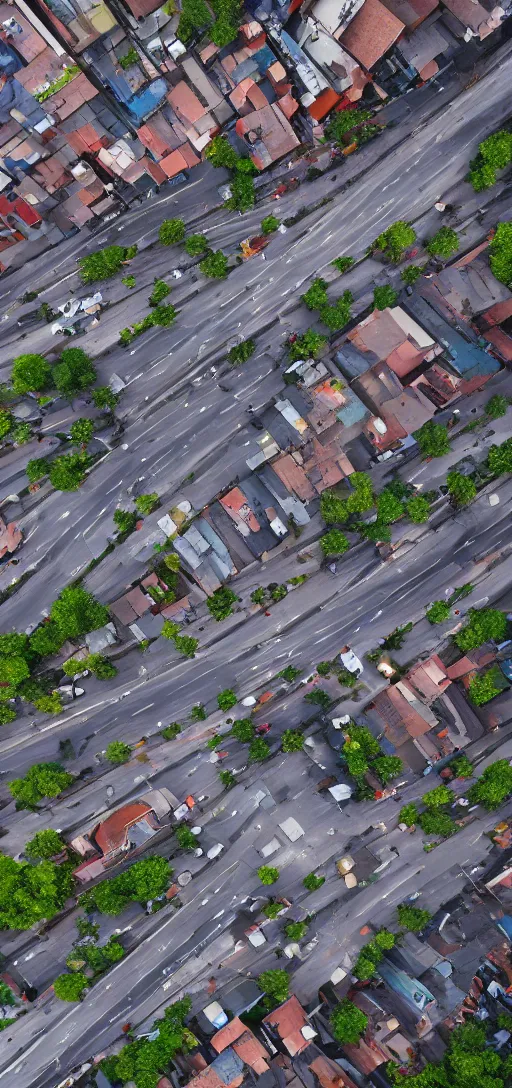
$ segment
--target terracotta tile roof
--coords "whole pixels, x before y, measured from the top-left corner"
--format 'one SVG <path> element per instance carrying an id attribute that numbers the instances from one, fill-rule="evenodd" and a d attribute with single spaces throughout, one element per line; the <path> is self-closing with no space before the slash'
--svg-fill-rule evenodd
<path id="1" fill-rule="evenodd" d="M 150 124 L 146 124 L 137 130 L 137 134 L 142 144 L 147 148 L 159 159 L 168 154 L 171 150 L 167 141 L 159 136 L 152 128 Z"/>
<path id="2" fill-rule="evenodd" d="M 451 680 L 445 667 L 437 654 L 432 654 L 430 658 L 413 666 L 406 675 L 404 679 L 427 701 L 433 701 L 450 685 Z"/>
<path id="3" fill-rule="evenodd" d="M 341 100 L 341 96 L 331 88 L 325 88 L 317 97 L 313 103 L 308 107 L 308 111 L 315 121 L 322 121 L 327 115 Z"/>
<path id="4" fill-rule="evenodd" d="M 276 105 L 289 121 L 299 108 L 299 104 L 290 92 L 278 98 Z"/>
<path id="5" fill-rule="evenodd" d="M 512 297 L 500 302 L 492 306 L 484 313 L 479 315 L 479 326 L 482 328 L 488 328 L 501 323 L 512 316 Z"/>
<path id="6" fill-rule="evenodd" d="M 234 488 L 220 499 L 220 503 L 230 516 L 236 521 L 242 521 L 255 533 L 261 528 L 253 511 L 249 505 L 246 497 L 239 488 Z"/>
<path id="7" fill-rule="evenodd" d="M 512 361 L 512 339 L 498 325 L 486 331 L 485 336 L 488 341 L 493 344 L 503 359 L 507 361 Z"/>
<path id="8" fill-rule="evenodd" d="M 396 686 L 390 685 L 386 690 L 378 694 L 373 701 L 374 708 L 380 715 L 385 723 L 386 727 L 397 727 L 405 730 L 409 737 L 416 738 L 429 731 L 431 727 L 430 723 L 412 706 Z"/>
<path id="9" fill-rule="evenodd" d="M 350 52 L 358 62 L 362 64 L 367 70 L 371 69 L 377 62 L 391 47 L 405 28 L 404 23 L 394 15 L 378 0 L 365 0 L 363 7 L 358 11 L 340 38 L 340 44 Z"/>
<path id="10" fill-rule="evenodd" d="M 198 164 L 201 160 L 196 154 L 191 145 L 187 141 L 187 143 L 181 145 L 178 149 L 182 155 L 186 162 L 188 168 L 190 168 Z"/>
<path id="11" fill-rule="evenodd" d="M 246 117 L 241 117 L 236 123 L 235 128 L 238 135 L 242 137 L 248 137 L 247 144 L 252 161 L 260 169 L 281 158 L 299 145 L 299 141 L 292 127 L 279 109 L 278 104 L 274 103 L 252 112 Z"/>
<path id="12" fill-rule="evenodd" d="M 227 1047 L 231 1046 L 245 1064 L 249 1066 L 259 1075 L 268 1070 L 268 1063 L 269 1053 L 255 1036 L 250 1029 L 245 1026 L 237 1016 L 232 1021 L 213 1036 L 210 1043 L 219 1054 Z"/>
<path id="13" fill-rule="evenodd" d="M 302 1028 L 309 1024 L 304 1010 L 296 996 L 292 995 L 287 1001 L 264 1018 L 262 1023 L 267 1024 L 276 1031 L 291 1056 L 298 1054 L 309 1046 L 310 1040 L 304 1038 L 301 1032 Z"/>
<path id="14" fill-rule="evenodd" d="M 356 1088 L 355 1083 L 342 1068 L 333 1061 L 323 1054 L 319 1054 L 311 1063 L 309 1068 L 315 1075 L 321 1088 Z"/>
<path id="15" fill-rule="evenodd" d="M 182 153 L 181 148 L 173 151 L 159 162 L 161 167 L 168 178 L 174 177 L 187 168 L 187 161 Z"/>
<path id="16" fill-rule="evenodd" d="M 94 833 L 94 838 L 100 850 L 105 855 L 121 850 L 127 842 L 127 833 L 130 826 L 138 821 L 146 818 L 148 814 L 152 812 L 150 805 L 144 802 L 140 801 L 127 804 L 112 814 L 98 826 Z"/>
<path id="17" fill-rule="evenodd" d="M 185 81 L 180 81 L 167 95 L 167 99 L 180 119 L 185 122 L 192 124 L 197 120 L 205 115 L 207 111 L 192 90 Z"/>
<path id="18" fill-rule="evenodd" d="M 284 454 L 272 462 L 272 469 L 283 483 L 290 493 L 294 494 L 301 500 L 306 502 L 315 497 L 316 491 L 309 481 L 304 470 L 294 459 L 290 454 Z"/>

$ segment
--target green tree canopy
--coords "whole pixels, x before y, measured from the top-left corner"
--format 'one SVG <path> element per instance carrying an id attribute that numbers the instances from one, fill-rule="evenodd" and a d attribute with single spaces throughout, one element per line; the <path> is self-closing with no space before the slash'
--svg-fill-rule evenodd
<path id="1" fill-rule="evenodd" d="M 282 750 L 287 753 L 301 751 L 304 746 L 304 737 L 301 731 L 296 729 L 288 729 L 283 732 L 281 741 L 282 743 Z"/>
<path id="2" fill-rule="evenodd" d="M 428 253 L 432 256 L 437 256 L 447 261 L 459 248 L 459 241 L 457 233 L 452 229 L 443 225 L 429 241 L 426 246 Z"/>
<path id="3" fill-rule="evenodd" d="M 375 286 L 373 293 L 373 307 L 381 312 L 387 308 L 395 306 L 398 298 L 398 292 L 390 285 L 383 285 L 381 286 Z"/>
<path id="4" fill-rule="evenodd" d="M 261 737 L 257 736 L 250 742 L 248 754 L 249 762 L 259 762 L 265 760 L 270 754 L 270 748 L 266 741 Z"/>
<path id="5" fill-rule="evenodd" d="M 273 215 L 269 215 L 264 217 L 261 224 L 262 233 L 266 235 L 273 233 L 277 231 L 279 226 L 279 220 Z"/>
<path id="6" fill-rule="evenodd" d="M 26 856 L 33 860 L 38 859 L 50 859 L 60 853 L 64 848 L 66 844 L 59 833 L 52 829 L 44 829 L 36 833 L 32 839 L 25 845 L 24 852 Z"/>
<path id="7" fill-rule="evenodd" d="M 469 609 L 466 626 L 454 636 L 457 645 L 462 651 L 467 652 L 480 646 L 487 641 L 492 640 L 499 643 L 506 637 L 507 627 L 507 620 L 506 613 L 498 609 L 485 608 L 481 609 Z"/>
<path id="8" fill-rule="evenodd" d="M 446 621 L 450 617 L 451 611 L 450 605 L 446 601 L 438 600 L 431 604 L 426 611 L 426 617 L 432 625 L 438 624 Z"/>
<path id="9" fill-rule="evenodd" d="M 421 932 L 430 920 L 432 914 L 427 910 L 423 910 L 417 907 L 404 903 L 398 905 L 397 910 L 398 921 L 399 925 L 412 932 Z"/>
<path id="10" fill-rule="evenodd" d="M 84 481 L 86 476 L 86 470 L 90 466 L 91 462 L 90 458 L 82 452 L 59 456 L 51 461 L 48 468 L 48 472 L 51 484 L 56 490 L 67 491 L 74 491 L 78 489 Z"/>
<path id="11" fill-rule="evenodd" d="M 290 980 L 286 971 L 281 969 L 268 970 L 259 975 L 258 980 L 258 984 L 268 997 L 272 999 L 274 1005 L 278 1005 L 287 1000 L 289 993 Z"/>
<path id="12" fill-rule="evenodd" d="M 327 341 L 326 337 L 309 328 L 302 334 L 296 335 L 294 340 L 288 344 L 288 351 L 291 362 L 306 360 L 310 358 L 317 359 L 321 353 Z"/>
<path id="13" fill-rule="evenodd" d="M 0 408 L 0 440 L 4 438 L 11 430 L 14 424 L 14 419 L 11 413 L 6 409 Z"/>
<path id="14" fill-rule="evenodd" d="M 135 500 L 135 504 L 139 513 L 144 516 L 149 515 L 155 508 L 158 505 L 159 499 L 158 493 L 148 493 L 139 495 Z"/>
<path id="15" fill-rule="evenodd" d="M 322 309 L 324 306 L 328 305 L 327 284 L 325 280 L 321 278 L 315 278 L 308 289 L 302 297 L 302 300 L 309 310 L 313 311 Z"/>
<path id="16" fill-rule="evenodd" d="M 402 773 L 403 769 L 403 762 L 399 757 L 393 756 L 383 755 L 376 758 L 372 764 L 372 768 L 381 780 L 384 786 L 390 781 Z"/>
<path id="17" fill-rule="evenodd" d="M 235 169 L 239 158 L 237 153 L 225 136 L 216 136 L 210 141 L 205 150 L 205 156 L 211 162 L 214 167 L 223 167 L 229 169 Z"/>
<path id="18" fill-rule="evenodd" d="M 64 589 L 52 606 L 50 613 L 50 618 L 57 627 L 63 643 L 66 639 L 73 639 L 105 625 L 109 619 L 108 609 L 97 601 L 93 595 L 80 586 L 71 586 Z"/>
<path id="19" fill-rule="evenodd" d="M 194 257 L 204 254 L 208 247 L 208 240 L 203 234 L 192 234 L 186 238 L 184 245 L 185 250 L 189 256 Z"/>
<path id="20" fill-rule="evenodd" d="M 213 593 L 207 600 L 207 606 L 211 615 L 219 622 L 231 615 L 233 611 L 233 605 L 237 600 L 237 594 L 231 590 L 228 586 L 222 586 Z"/>
<path id="21" fill-rule="evenodd" d="M 491 242 L 489 248 L 490 258 L 490 264 L 492 272 L 496 278 L 510 288 L 512 287 L 512 222 L 499 222 L 494 237 Z"/>
<path id="22" fill-rule="evenodd" d="M 498 666 L 493 666 L 484 673 L 480 673 L 474 676 L 470 682 L 469 687 L 469 695 L 472 702 L 476 705 L 483 705 L 491 700 L 500 693 L 503 689 L 501 672 Z"/>
<path id="23" fill-rule="evenodd" d="M 112 245 L 81 258 L 78 260 L 80 276 L 84 284 L 89 284 L 113 277 L 121 268 L 124 261 L 132 258 L 137 252 L 137 246 L 127 248 L 116 245 Z"/>
<path id="24" fill-rule="evenodd" d="M 463 475 L 456 471 L 450 471 L 447 476 L 447 484 L 450 497 L 458 506 L 466 505 L 476 497 L 477 492 L 476 485 L 472 477 Z"/>
<path id="25" fill-rule="evenodd" d="M 345 998 L 332 1011 L 330 1017 L 330 1025 L 334 1038 L 341 1044 L 348 1044 L 357 1045 L 367 1026 L 368 1018 L 364 1012 L 355 1005 L 349 999 Z"/>
<path id="26" fill-rule="evenodd" d="M 512 791 L 512 768 L 506 759 L 499 759 L 486 768 L 476 783 L 469 788 L 468 795 L 471 803 L 479 804 L 490 810 L 499 807 Z"/>
<path id="27" fill-rule="evenodd" d="M 112 741 L 107 746 L 105 754 L 107 760 L 115 764 L 119 764 L 124 763 L 130 759 L 132 752 L 131 746 L 121 741 Z"/>
<path id="28" fill-rule="evenodd" d="M 210 278 L 214 278 L 223 279 L 227 277 L 228 271 L 228 257 L 220 250 L 209 253 L 200 263 L 199 267 L 202 274 Z"/>
<path id="29" fill-rule="evenodd" d="M 122 912 L 130 902 L 135 901 L 144 904 L 150 899 L 154 899 L 167 889 L 172 871 L 167 860 L 158 855 L 133 863 L 125 872 L 109 880 L 103 881 L 88 892 L 98 910 L 102 913 L 110 915 L 116 915 Z"/>
<path id="30" fill-rule="evenodd" d="M 56 388 L 61 395 L 70 398 L 89 388 L 95 382 L 97 375 L 96 370 L 90 358 L 84 350 L 75 347 L 71 347 L 63 350 L 60 356 L 60 361 L 53 369 L 53 381 Z"/>
<path id="31" fill-rule="evenodd" d="M 71 974 L 62 974 L 55 979 L 53 986 L 55 994 L 58 998 L 64 1001 L 76 1002 L 80 1000 L 89 982 L 86 976 L 83 973 L 78 972 Z"/>
<path id="32" fill-rule="evenodd" d="M 405 824 L 409 827 L 412 826 L 418 822 L 419 815 L 417 807 L 414 803 L 408 803 L 400 809 L 398 816 L 399 822 Z"/>
<path id="33" fill-rule="evenodd" d="M 70 428 L 70 435 L 73 442 L 79 445 L 87 445 L 94 433 L 95 427 L 94 423 L 91 419 L 81 418 L 74 421 Z"/>
<path id="34" fill-rule="evenodd" d="M 51 798 L 56 797 L 72 784 L 74 777 L 66 771 L 59 763 L 53 762 L 33 764 L 22 778 L 12 780 L 8 785 L 11 795 L 15 800 L 19 808 L 34 808 L 40 800 L 46 797 Z"/>
<path id="35" fill-rule="evenodd" d="M 95 405 L 98 409 L 113 412 L 118 402 L 118 395 L 113 392 L 108 386 L 102 386 L 92 389 L 91 392 L 92 398 Z"/>
<path id="36" fill-rule="evenodd" d="M 424 496 L 418 495 L 414 495 L 406 502 L 405 506 L 407 514 L 411 521 L 419 524 L 428 521 L 430 513 L 430 501 Z"/>
<path id="37" fill-rule="evenodd" d="M 439 457 L 444 455 L 449 452 L 451 448 L 446 427 L 429 419 L 413 436 L 416 440 L 423 458 L 432 457 Z"/>
<path id="38" fill-rule="evenodd" d="M 451 803 L 454 801 L 454 794 L 446 785 L 440 785 L 435 787 L 431 790 L 424 794 L 422 799 L 424 804 L 429 808 L 436 808 L 443 805 Z"/>
<path id="39" fill-rule="evenodd" d="M 492 419 L 496 419 L 505 416 L 510 405 L 510 401 L 509 398 L 501 394 L 494 394 L 485 405 L 485 412 L 488 417 Z"/>
<path id="40" fill-rule="evenodd" d="M 340 146 L 347 144 L 346 135 L 363 123 L 371 117 L 371 111 L 355 108 L 349 108 L 333 113 L 325 129 L 325 134 L 329 140 L 336 142 Z"/>
<path id="41" fill-rule="evenodd" d="M 338 524 L 346 521 L 349 513 L 347 503 L 344 499 L 339 498 L 335 491 L 328 488 L 321 492 L 320 503 L 320 511 L 324 521 L 328 524 Z"/>
<path id="42" fill-rule="evenodd" d="M 413 286 L 422 274 L 424 268 L 412 264 L 403 269 L 401 273 L 401 277 L 404 283 L 408 286 Z"/>
<path id="43" fill-rule="evenodd" d="M 249 339 L 236 345 L 229 351 L 227 356 L 229 363 L 233 366 L 239 365 L 245 363 L 254 353 L 256 346 L 254 340 Z"/>
<path id="44" fill-rule="evenodd" d="M 255 726 L 251 719 L 236 719 L 233 724 L 231 731 L 233 736 L 242 743 L 250 743 L 254 737 L 255 733 Z"/>
<path id="45" fill-rule="evenodd" d="M 63 906 L 73 891 L 74 881 L 68 865 L 54 865 L 50 860 L 43 860 L 37 865 L 17 861 L 0 853 L 0 929 L 13 929 L 28 930 L 38 921 L 52 918 Z"/>
<path id="46" fill-rule="evenodd" d="M 52 371 L 44 356 L 36 354 L 23 354 L 14 358 L 11 376 L 11 380 L 14 392 L 21 395 L 28 392 L 40 392 L 52 387 Z"/>
<path id="47" fill-rule="evenodd" d="M 235 706 L 238 700 L 235 690 L 226 688 L 217 695 L 217 701 L 219 709 L 225 712 Z"/>
<path id="48" fill-rule="evenodd" d="M 343 555 L 350 547 L 349 542 L 343 533 L 337 529 L 332 529 L 320 538 L 320 546 L 325 557 L 337 557 Z"/>
<path id="49" fill-rule="evenodd" d="M 274 884 L 279 879 L 279 869 L 271 866 L 261 866 L 257 871 L 258 876 L 263 885 L 268 885 Z"/>
<path id="50" fill-rule="evenodd" d="M 416 233 L 413 227 L 407 222 L 402 220 L 398 220 L 381 233 L 373 244 L 373 248 L 381 250 L 386 259 L 396 263 L 399 262 L 404 252 L 409 246 L 413 244 L 416 238 Z"/>
<path id="51" fill-rule="evenodd" d="M 317 891 L 325 882 L 325 877 L 319 876 L 313 873 L 309 873 L 303 880 L 303 884 L 307 891 Z"/>
<path id="52" fill-rule="evenodd" d="M 426 835 L 434 835 L 444 837 L 448 837 L 458 829 L 448 813 L 434 809 L 421 814 L 418 821 L 422 829 Z"/>
<path id="53" fill-rule="evenodd" d="M 405 511 L 404 504 L 388 488 L 384 488 L 377 498 L 377 520 L 381 523 L 388 524 L 393 522 L 402 517 Z"/>
<path id="54" fill-rule="evenodd" d="M 343 328 L 349 322 L 351 315 L 351 307 L 353 300 L 352 293 L 347 289 L 340 298 L 336 299 L 333 305 L 325 305 L 320 310 L 320 320 L 332 331 L 337 331 Z"/>
<path id="55" fill-rule="evenodd" d="M 198 845 L 196 837 L 188 826 L 183 823 L 176 828 L 176 838 L 180 847 L 187 850 L 192 850 L 197 849 Z"/>
<path id="56" fill-rule="evenodd" d="M 345 256 L 334 259 L 331 263 L 338 271 L 341 275 L 345 273 L 353 266 L 355 258 L 347 256 Z"/>
<path id="57" fill-rule="evenodd" d="M 164 220 L 159 229 L 159 240 L 161 244 L 168 246 L 174 245 L 179 243 L 185 238 L 185 225 L 184 221 L 178 218 Z"/>

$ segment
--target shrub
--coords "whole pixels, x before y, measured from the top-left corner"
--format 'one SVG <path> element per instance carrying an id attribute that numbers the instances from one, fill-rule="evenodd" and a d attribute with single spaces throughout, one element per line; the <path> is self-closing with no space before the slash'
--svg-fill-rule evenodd
<path id="1" fill-rule="evenodd" d="M 346 290 L 341 297 L 336 300 L 332 306 L 328 305 L 324 306 L 320 309 L 320 320 L 332 331 L 337 331 L 343 328 L 349 322 L 351 315 L 351 306 L 353 299 L 351 292 Z"/>
<path id="2" fill-rule="evenodd" d="M 122 284 L 130 289 L 135 288 L 136 284 L 136 280 L 135 276 L 130 274 L 126 276 L 121 279 Z"/>
<path id="3" fill-rule="evenodd" d="M 40 391 L 50 388 L 52 384 L 52 371 L 44 356 L 36 354 L 23 354 L 14 358 L 11 376 L 11 380 L 14 391 L 18 394 Z"/>
<path id="4" fill-rule="evenodd" d="M 308 329 L 305 333 L 296 336 L 293 343 L 289 343 L 288 348 L 289 356 L 291 362 L 306 360 L 310 358 L 317 359 L 327 342 L 326 337 L 316 332 L 312 329 Z"/>
<path id="5" fill-rule="evenodd" d="M 334 1037 L 339 1043 L 357 1045 L 367 1026 L 368 1018 L 364 1012 L 355 1005 L 348 999 L 346 998 L 332 1010 L 330 1017 L 330 1026 Z"/>
<path id="6" fill-rule="evenodd" d="M 450 617 L 451 611 L 450 605 L 445 601 L 440 600 L 432 603 L 426 611 L 426 617 L 432 625 L 438 624 L 446 621 Z"/>
<path id="7" fill-rule="evenodd" d="M 166 740 L 172 740 L 176 738 L 182 730 L 181 724 L 174 722 L 168 725 L 161 730 L 161 736 Z"/>
<path id="8" fill-rule="evenodd" d="M 321 493 L 320 502 L 320 508 L 321 516 L 327 524 L 336 524 L 346 522 L 349 513 L 347 502 L 337 496 L 333 490 L 327 488 Z"/>
<path id="9" fill-rule="evenodd" d="M 350 546 L 348 540 L 340 530 L 333 529 L 320 538 L 320 546 L 325 557 L 335 557 L 340 556 L 346 552 Z"/>
<path id="10" fill-rule="evenodd" d="M 73 442 L 79 445 L 86 446 L 92 437 L 94 433 L 95 426 L 93 421 L 89 419 L 81 418 L 74 421 L 70 428 L 70 435 Z"/>
<path id="11" fill-rule="evenodd" d="M 474 480 L 470 476 L 465 476 L 458 472 L 453 471 L 448 473 L 447 478 L 447 484 L 450 497 L 455 502 L 457 506 L 467 505 L 476 497 L 477 491 Z"/>
<path id="12" fill-rule="evenodd" d="M 304 748 L 304 739 L 303 734 L 298 730 L 288 729 L 284 731 L 282 738 L 282 750 L 286 753 L 300 751 Z"/>
<path id="13" fill-rule="evenodd" d="M 155 279 L 154 282 L 153 288 L 148 300 L 150 306 L 153 307 L 157 306 L 171 293 L 171 288 L 163 279 Z"/>
<path id="14" fill-rule="evenodd" d="M 137 516 L 135 512 L 116 509 L 113 515 L 113 520 L 120 535 L 128 535 L 135 530 L 137 520 Z"/>
<path id="15" fill-rule="evenodd" d="M 451 448 L 446 427 L 429 419 L 413 436 L 418 444 L 421 453 L 424 458 L 429 457 L 439 457 L 448 453 Z"/>
<path id="16" fill-rule="evenodd" d="M 258 982 L 260 989 L 278 1005 L 286 1001 L 289 995 L 289 977 L 286 971 L 281 969 L 267 970 L 258 976 Z"/>
<path id="17" fill-rule="evenodd" d="M 329 140 L 335 141 L 339 146 L 343 146 L 347 142 L 343 138 L 359 125 L 371 117 L 371 111 L 360 109 L 354 107 L 345 109 L 333 114 L 325 128 L 325 134 Z"/>
<path id="18" fill-rule="evenodd" d="M 328 693 L 319 688 L 316 688 L 304 695 L 304 700 L 310 703 L 320 706 L 324 711 L 328 708 L 333 700 L 331 698 Z"/>
<path id="19" fill-rule="evenodd" d="M 313 873 L 309 873 L 303 880 L 303 884 L 305 888 L 309 891 L 315 891 L 319 889 L 325 882 L 325 877 L 319 876 Z"/>
<path id="20" fill-rule="evenodd" d="M 72 974 L 62 974 L 55 979 L 53 986 L 55 995 L 60 999 L 66 1001 L 75 1002 L 80 1000 L 85 990 L 89 984 L 89 981 L 83 973 L 77 972 Z"/>
<path id="21" fill-rule="evenodd" d="M 208 277 L 221 279 L 226 278 L 228 271 L 228 259 L 224 253 L 219 250 L 210 253 L 200 262 L 199 267 L 202 274 Z"/>
<path id="22" fill-rule="evenodd" d="M 138 248 L 132 247 L 128 250 L 120 246 L 112 245 L 81 258 L 78 261 L 80 277 L 84 284 L 90 284 L 113 277 L 121 268 L 125 260 L 129 259 L 136 254 Z"/>
<path id="23" fill-rule="evenodd" d="M 18 446 L 24 445 L 33 438 L 32 428 L 30 424 L 31 423 L 23 422 L 14 426 L 11 436 L 13 442 Z"/>
<path id="24" fill-rule="evenodd" d="M 95 405 L 98 409 L 113 412 L 116 406 L 118 401 L 118 395 L 113 392 L 108 386 L 103 386 L 92 389 L 91 392 L 92 398 Z"/>
<path id="25" fill-rule="evenodd" d="M 318 674 L 323 677 L 329 677 L 331 673 L 333 666 L 331 661 L 322 661 L 317 664 L 316 669 Z"/>
<path id="26" fill-rule="evenodd" d="M 507 412 L 510 402 L 506 396 L 498 394 L 496 394 L 486 403 L 485 412 L 488 417 L 492 419 L 496 419 L 504 416 Z"/>
<path id="27" fill-rule="evenodd" d="M 473 773 L 473 766 L 467 756 L 463 754 L 453 759 L 449 766 L 456 777 L 467 778 L 471 777 Z"/>
<path id="28" fill-rule="evenodd" d="M 403 763 L 400 757 L 383 755 L 376 758 L 372 764 L 372 768 L 381 780 L 384 786 L 391 780 L 401 774 L 403 770 Z"/>
<path id="29" fill-rule="evenodd" d="M 36 833 L 32 839 L 25 844 L 24 852 L 31 860 L 44 859 L 50 859 L 61 852 L 64 848 L 66 844 L 59 833 L 52 829 L 44 829 Z"/>
<path id="30" fill-rule="evenodd" d="M 236 719 L 233 724 L 231 731 L 232 735 L 241 743 L 250 743 L 253 739 L 255 735 L 255 727 L 251 719 Z"/>
<path id="31" fill-rule="evenodd" d="M 168 219 L 163 221 L 159 229 L 159 240 L 161 244 L 168 246 L 174 245 L 179 243 L 184 239 L 185 233 L 185 225 L 184 221 L 178 218 Z"/>
<path id="32" fill-rule="evenodd" d="M 507 632 L 507 617 L 505 612 L 495 609 L 478 609 L 470 608 L 468 614 L 466 626 L 454 636 L 457 645 L 463 652 L 467 652 L 478 647 L 487 641 L 492 640 L 499 643 L 504 640 Z"/>
<path id="33" fill-rule="evenodd" d="M 315 278 L 312 282 L 309 288 L 302 297 L 302 300 L 308 309 L 312 311 L 317 310 L 321 310 L 324 306 L 328 305 L 327 286 L 326 281 L 321 278 Z"/>
<path id="34" fill-rule="evenodd" d="M 418 809 L 414 803 L 408 803 L 400 809 L 398 816 L 399 822 L 405 824 L 409 827 L 414 825 L 418 822 L 419 816 Z"/>
<path id="35" fill-rule="evenodd" d="M 423 795 L 423 803 L 429 808 L 435 808 L 453 802 L 454 796 L 451 790 L 446 785 L 439 785 Z"/>
<path id="36" fill-rule="evenodd" d="M 422 829 L 426 835 L 439 835 L 442 837 L 449 837 L 458 829 L 449 814 L 444 812 L 433 810 L 421 814 L 418 821 Z"/>
<path id="37" fill-rule="evenodd" d="M 428 910 L 424 910 L 404 903 L 398 905 L 397 910 L 398 921 L 401 926 L 414 933 L 421 932 L 430 920 L 432 916 Z"/>
<path id="38" fill-rule="evenodd" d="M 471 700 L 474 704 L 479 706 L 484 704 L 491 700 L 503 690 L 503 686 L 501 683 L 502 674 L 498 666 L 494 666 L 486 672 L 481 674 L 477 674 L 470 682 L 469 687 L 469 695 Z"/>
<path id="39" fill-rule="evenodd" d="M 143 494 L 135 498 L 135 505 L 139 513 L 144 516 L 149 515 L 159 503 L 159 497 L 157 493 L 146 493 L 148 494 Z"/>
<path id="40" fill-rule="evenodd" d="M 287 665 L 282 671 L 278 673 L 278 677 L 283 678 L 286 682 L 291 683 L 301 674 L 301 670 L 291 665 Z"/>
<path id="41" fill-rule="evenodd" d="M 206 710 L 203 704 L 197 704 L 191 708 L 190 716 L 192 721 L 196 722 L 206 720 L 207 716 Z"/>
<path id="42" fill-rule="evenodd" d="M 409 246 L 413 244 L 416 238 L 416 234 L 414 229 L 407 221 L 399 220 L 389 226 L 386 230 L 381 233 L 373 244 L 373 248 L 381 250 L 386 259 L 396 263 L 400 261 L 403 253 Z"/>
<path id="43" fill-rule="evenodd" d="M 219 709 L 225 712 L 235 706 L 238 700 L 235 692 L 231 689 L 225 689 L 217 695 L 217 700 Z"/>
<path id="44" fill-rule="evenodd" d="M 253 355 L 256 346 L 254 340 L 248 339 L 250 340 L 243 341 L 229 350 L 227 358 L 229 362 L 233 367 L 244 363 Z"/>
<path id="45" fill-rule="evenodd" d="M 415 523 L 420 524 L 428 521 L 430 513 L 430 501 L 424 496 L 418 495 L 414 495 L 406 502 L 405 506 L 408 517 Z"/>
<path id="46" fill-rule="evenodd" d="M 452 229 L 443 225 L 429 241 L 426 246 L 428 253 L 432 256 L 437 256 L 445 260 L 449 259 L 459 248 L 459 241 L 457 233 Z"/>
<path id="47" fill-rule="evenodd" d="M 207 238 L 201 234 L 193 234 L 186 238 L 184 245 L 185 250 L 189 256 L 194 257 L 204 254 L 207 249 L 209 248 Z"/>
<path id="48" fill-rule="evenodd" d="M 265 760 L 270 754 L 270 749 L 268 744 L 260 737 L 255 737 L 251 742 L 249 747 L 248 756 L 250 762 L 256 762 Z"/>
<path id="49" fill-rule="evenodd" d="M 373 307 L 381 312 L 387 308 L 395 306 L 398 298 L 398 292 L 389 285 L 384 285 L 382 286 L 375 286 L 373 293 Z"/>
<path id="50" fill-rule="evenodd" d="M 414 265 L 410 265 L 402 270 L 401 277 L 404 283 L 409 286 L 413 286 L 421 275 L 424 269 L 419 266 Z"/>
<path id="51" fill-rule="evenodd" d="M 219 778 L 223 786 L 226 790 L 230 790 L 232 788 L 236 785 L 236 778 L 234 774 L 231 770 L 225 770 L 219 771 Z"/>
<path id="52" fill-rule="evenodd" d="M 279 226 L 279 220 L 273 215 L 269 215 L 264 217 L 261 223 L 261 229 L 263 234 L 267 235 L 277 231 Z"/>
<path id="53" fill-rule="evenodd" d="M 226 586 L 222 586 L 213 593 L 207 600 L 207 607 L 210 613 L 218 623 L 233 613 L 233 605 L 238 599 L 236 594 Z"/>
<path id="54" fill-rule="evenodd" d="M 113 763 L 119 764 L 124 763 L 130 759 L 132 752 L 131 746 L 121 741 L 113 741 L 107 745 L 105 755 L 107 760 Z"/>
<path id="55" fill-rule="evenodd" d="M 300 922 L 290 922 L 284 926 L 284 932 L 287 939 L 293 942 L 298 942 L 302 940 L 306 933 L 308 928 L 308 923 L 304 921 Z"/>
<path id="56" fill-rule="evenodd" d="M 176 837 L 179 845 L 182 849 L 191 850 L 196 849 L 198 845 L 196 837 L 186 824 L 180 824 L 176 830 Z"/>
<path id="57" fill-rule="evenodd" d="M 283 909 L 283 904 L 278 902 L 273 901 L 269 901 L 262 909 L 262 913 L 272 920 L 276 919 Z"/>
<path id="58" fill-rule="evenodd" d="M 351 267 L 354 263 L 354 258 L 346 256 L 344 257 L 336 258 L 330 263 L 342 274 L 346 273 Z"/>
<path id="59" fill-rule="evenodd" d="M 279 879 L 279 869 L 271 866 L 261 866 L 257 871 L 258 876 L 262 884 L 267 885 L 272 885 Z"/>

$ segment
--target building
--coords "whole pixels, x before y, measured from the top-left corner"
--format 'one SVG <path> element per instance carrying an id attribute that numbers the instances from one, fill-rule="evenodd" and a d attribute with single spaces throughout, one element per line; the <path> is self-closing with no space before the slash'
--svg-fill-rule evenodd
<path id="1" fill-rule="evenodd" d="M 130 854 L 136 856 L 143 851 L 153 837 L 160 831 L 169 826 L 173 811 L 179 806 L 179 802 L 171 792 L 163 787 L 159 789 L 153 789 L 148 793 L 110 813 L 104 820 L 80 834 L 71 841 L 70 847 L 85 860 L 74 870 L 74 874 L 81 883 L 85 883 L 98 877 L 106 870 Z"/>

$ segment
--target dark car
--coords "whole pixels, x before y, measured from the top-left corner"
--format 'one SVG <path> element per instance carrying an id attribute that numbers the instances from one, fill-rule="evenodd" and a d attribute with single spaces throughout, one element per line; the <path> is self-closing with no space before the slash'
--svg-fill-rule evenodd
<path id="1" fill-rule="evenodd" d="M 41 318 L 39 310 L 34 310 L 21 315 L 17 319 L 17 323 L 18 327 L 22 327 L 34 325 L 40 323 L 42 319 Z"/>

